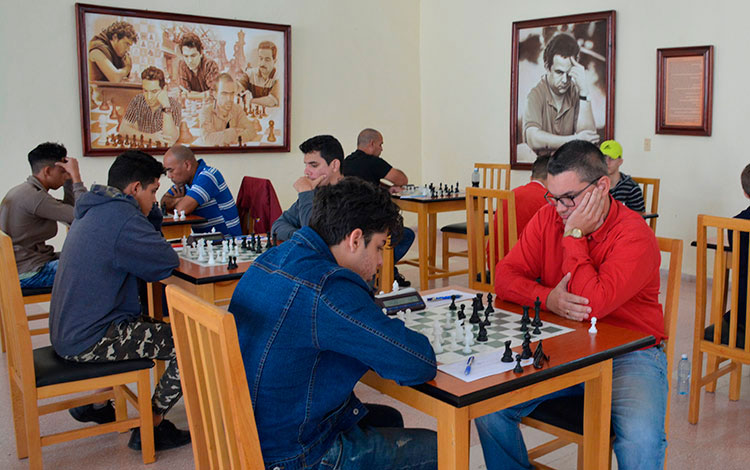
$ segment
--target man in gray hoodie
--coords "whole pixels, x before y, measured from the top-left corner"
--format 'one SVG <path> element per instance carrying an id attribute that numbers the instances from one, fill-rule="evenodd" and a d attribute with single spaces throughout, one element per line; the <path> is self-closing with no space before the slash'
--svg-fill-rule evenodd
<path id="1" fill-rule="evenodd" d="M 153 283 L 166 278 L 179 263 L 179 257 L 159 232 L 162 219 L 156 201 L 159 179 L 164 173 L 163 165 L 145 152 L 130 150 L 118 156 L 109 170 L 108 185 L 92 185 L 91 190 L 80 197 L 75 206 L 75 220 L 65 240 L 52 293 L 50 312 L 50 340 L 57 354 L 68 360 L 79 362 L 105 362 L 141 358 L 167 360 L 168 365 L 155 390 L 152 400 L 155 446 L 158 451 L 190 443 L 190 433 L 178 429 L 163 417 L 182 396 L 171 329 L 168 324 L 143 321 L 138 295 L 137 278 Z M 110 403 L 75 408 L 69 411 L 79 421 L 109 422 L 114 420 L 114 411 Z M 141 447 L 139 428 L 134 428 L 128 446 L 138 451 Z"/>

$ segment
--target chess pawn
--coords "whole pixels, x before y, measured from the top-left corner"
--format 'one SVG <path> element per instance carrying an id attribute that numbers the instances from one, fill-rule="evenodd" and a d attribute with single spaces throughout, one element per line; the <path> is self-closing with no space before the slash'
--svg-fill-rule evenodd
<path id="1" fill-rule="evenodd" d="M 215 259 L 214 252 L 211 246 L 208 249 L 209 256 L 208 261 L 209 264 L 215 264 L 216 260 Z"/>
<path id="2" fill-rule="evenodd" d="M 100 112 L 101 111 L 109 111 L 111 108 L 108 101 L 105 100 L 104 99 L 99 107 Z"/>
<path id="3" fill-rule="evenodd" d="M 187 219 L 186 218 L 185 210 L 181 210 L 180 212 L 179 219 L 183 221 Z"/>
<path id="4" fill-rule="evenodd" d="M 433 340 L 433 349 L 435 353 L 436 354 L 440 354 L 444 352 L 440 339 L 436 334 Z"/>
<path id="5" fill-rule="evenodd" d="M 173 214 L 173 219 L 174 221 L 178 221 L 179 219 L 178 211 L 176 209 Z"/>
<path id="6" fill-rule="evenodd" d="M 275 124 L 273 120 L 270 120 L 268 123 L 269 126 L 267 131 L 268 135 L 267 141 L 270 142 L 274 142 L 276 141 L 275 132 L 274 128 Z"/>

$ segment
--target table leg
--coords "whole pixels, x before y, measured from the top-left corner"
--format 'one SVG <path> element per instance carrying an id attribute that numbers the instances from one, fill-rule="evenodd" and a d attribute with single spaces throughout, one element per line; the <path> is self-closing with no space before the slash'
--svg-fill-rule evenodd
<path id="1" fill-rule="evenodd" d="M 585 382 L 584 407 L 583 462 L 583 468 L 608 468 L 610 448 L 609 444 L 610 438 L 610 428 L 612 381 L 612 359 L 599 364 L 600 375 Z"/>
<path id="2" fill-rule="evenodd" d="M 163 319 L 162 318 L 163 306 L 162 301 L 164 289 L 164 285 L 159 282 L 155 282 L 151 283 L 147 283 L 148 311 L 148 315 L 152 318 L 159 320 Z"/>
<path id="3" fill-rule="evenodd" d="M 436 266 L 436 242 L 437 234 L 436 236 L 437 226 L 437 213 L 431 213 L 428 217 L 428 222 L 429 230 L 428 234 L 429 238 L 429 257 L 428 262 L 429 266 Z"/>
<path id="4" fill-rule="evenodd" d="M 448 405 L 441 406 L 437 413 L 438 465 L 438 470 L 469 470 L 470 422 L 469 411 L 468 407 L 460 408 L 456 408 Z"/>
<path id="5" fill-rule="evenodd" d="M 429 269 L 428 258 L 429 254 L 428 249 L 428 217 L 425 210 L 420 210 L 418 213 L 418 240 L 419 262 L 420 290 L 428 289 L 428 277 Z"/>
<path id="6" fill-rule="evenodd" d="M 390 238 L 383 252 L 383 261 L 381 267 L 380 284 L 380 290 L 386 293 L 391 293 L 394 280 L 394 255 L 393 248 L 390 243 Z"/>

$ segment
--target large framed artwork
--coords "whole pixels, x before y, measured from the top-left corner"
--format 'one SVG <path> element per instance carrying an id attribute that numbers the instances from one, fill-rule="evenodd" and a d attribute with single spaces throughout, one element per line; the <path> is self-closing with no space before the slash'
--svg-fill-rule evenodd
<path id="1" fill-rule="evenodd" d="M 76 4 L 76 13 L 83 143 L 84 155 L 91 156 L 117 155 L 127 148 L 138 148 L 154 153 L 162 153 L 177 142 L 189 146 L 197 153 L 289 152 L 290 146 L 290 87 L 291 77 L 290 26 L 255 22 Z"/>
<path id="2" fill-rule="evenodd" d="M 538 156 L 550 155 L 567 141 L 577 139 L 587 140 L 596 144 L 613 136 L 614 130 L 615 25 L 615 10 L 600 12 L 514 22 L 512 30 L 510 132 L 510 162 L 513 169 L 529 169 Z"/>
<path id="3" fill-rule="evenodd" d="M 705 46 L 670 48 L 657 49 L 657 75 L 656 134 L 664 134 L 710 136 L 712 128 L 713 47 Z"/>

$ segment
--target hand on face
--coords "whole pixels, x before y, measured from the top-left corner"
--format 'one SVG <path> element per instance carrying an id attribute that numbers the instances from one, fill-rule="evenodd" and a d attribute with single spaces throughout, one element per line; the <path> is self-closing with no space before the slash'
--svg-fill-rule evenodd
<path id="1" fill-rule="evenodd" d="M 578 228 L 582 231 L 583 235 L 587 235 L 591 233 L 601 226 L 606 216 L 608 195 L 597 185 L 593 190 L 585 194 L 580 203 L 578 203 L 565 223 L 565 231 L 569 230 L 573 228 Z"/>
<path id="2" fill-rule="evenodd" d="M 60 161 L 55 163 L 55 165 L 63 169 L 73 180 L 73 182 L 79 182 L 81 181 L 78 162 L 76 158 L 70 157 L 66 157 L 66 161 Z"/>
<path id="3" fill-rule="evenodd" d="M 180 198 L 185 196 L 185 186 L 183 185 L 173 185 L 171 189 L 174 198 Z"/>
<path id="4" fill-rule="evenodd" d="M 571 278 L 571 273 L 567 273 L 549 294 L 546 300 L 546 309 L 563 317 L 577 321 L 582 321 L 588 319 L 591 309 L 588 305 L 588 299 L 568 292 L 567 285 Z"/>
<path id="5" fill-rule="evenodd" d="M 588 96 L 589 91 L 588 82 L 586 79 L 584 67 L 579 63 L 578 63 L 574 57 L 570 57 L 571 67 L 568 73 L 570 77 L 573 82 L 577 87 L 581 96 Z"/>
<path id="6" fill-rule="evenodd" d="M 303 176 L 297 179 L 293 185 L 294 189 L 300 192 L 310 191 L 316 188 L 326 179 L 326 175 L 322 175 L 314 179 L 311 179 L 306 176 Z"/>
<path id="7" fill-rule="evenodd" d="M 160 103 L 162 107 L 169 107 L 170 105 L 169 98 L 166 90 L 162 89 L 157 95 L 158 102 Z"/>

